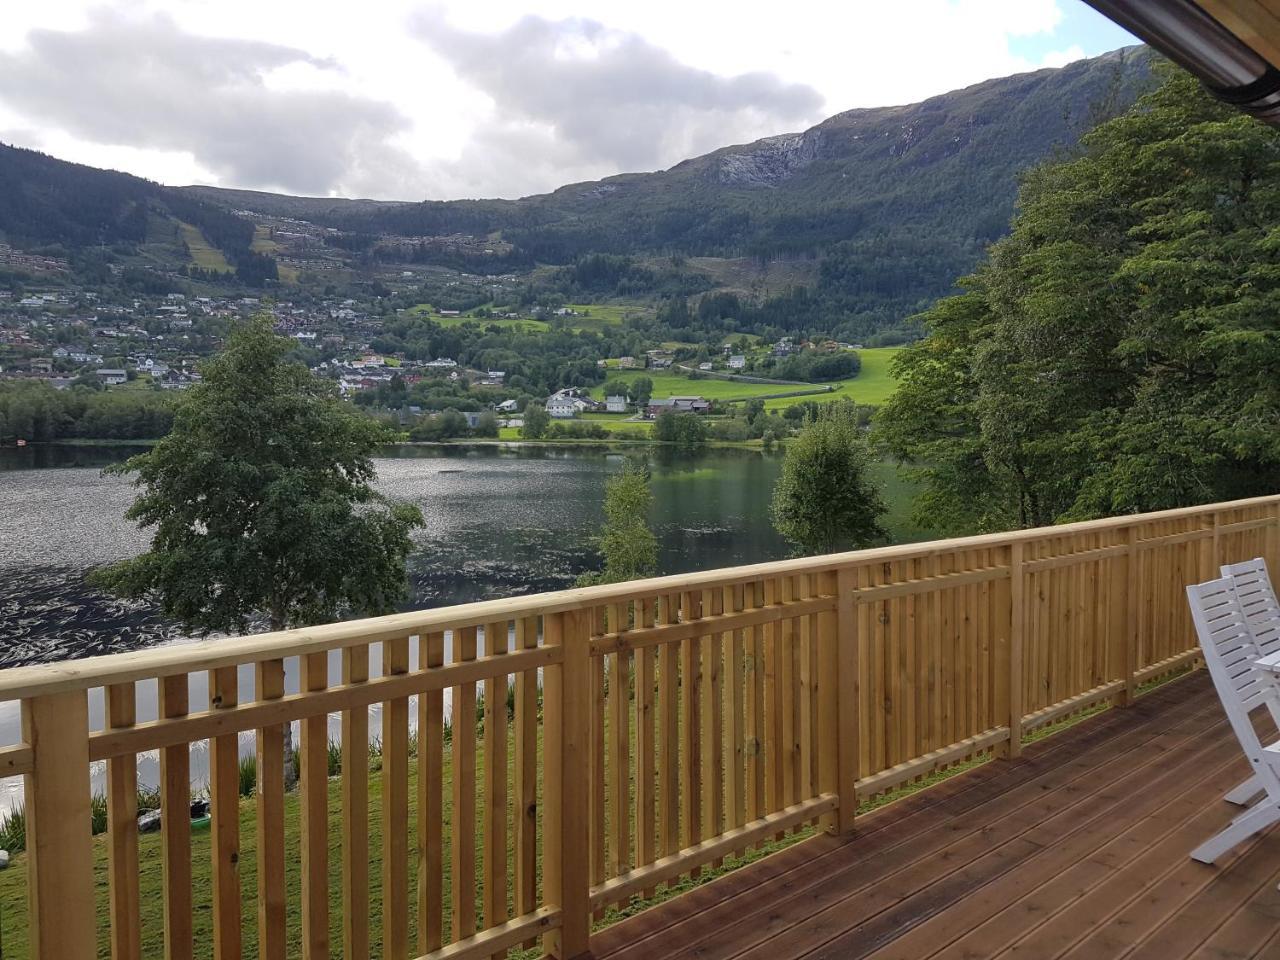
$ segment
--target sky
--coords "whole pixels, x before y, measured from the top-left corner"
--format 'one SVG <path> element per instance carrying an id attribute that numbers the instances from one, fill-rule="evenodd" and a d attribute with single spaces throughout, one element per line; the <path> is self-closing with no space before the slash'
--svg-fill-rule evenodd
<path id="1" fill-rule="evenodd" d="M 784 4 L 739 0 L 437 0 L 113 0 L 6 1 L 0 33 L 0 141 L 177 185 L 195 183 L 309 195 L 411 200 L 522 196 L 622 172 L 661 169 L 718 147 L 798 131 L 846 109 L 909 103 L 987 79 L 1091 57 L 1136 41 L 1079 0 L 851 0 L 789 0 Z"/>

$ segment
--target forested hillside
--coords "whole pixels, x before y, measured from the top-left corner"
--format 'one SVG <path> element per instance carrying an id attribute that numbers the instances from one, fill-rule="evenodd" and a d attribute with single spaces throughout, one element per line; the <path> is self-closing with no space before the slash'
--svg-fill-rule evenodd
<path id="1" fill-rule="evenodd" d="M 775 258 L 822 256 L 823 309 L 863 318 L 854 327 L 865 331 L 894 324 L 951 291 L 955 278 L 971 270 L 990 243 L 1007 232 L 1019 175 L 1037 162 L 1072 147 L 1097 121 L 1124 109 L 1149 85 L 1149 51 L 1130 48 L 1063 67 L 989 81 L 908 106 L 850 110 L 803 132 L 722 149 L 658 173 L 626 174 L 518 200 L 473 200 L 382 205 L 299 198 L 266 200 L 266 211 L 310 219 L 372 238 L 380 233 L 414 236 L 458 233 L 499 236 L 515 250 L 492 270 L 505 270 L 522 258 L 543 263 L 571 263 L 593 253 Z M 252 205 L 254 195 L 236 191 L 227 198 Z M 196 189 L 203 199 L 217 198 L 223 191 Z"/>
<path id="2" fill-rule="evenodd" d="M 1189 75 L 1169 68 L 1160 89 L 1086 137 L 1083 156 L 1039 169 L 1022 190 L 1019 217 L 960 295 L 940 302 L 926 316 L 929 337 L 899 356 L 899 390 L 878 417 L 881 438 L 896 455 L 919 464 L 927 487 L 918 507 L 937 528 L 955 532 L 1004 529 L 1272 494 L 1280 485 L 1280 237 L 1280 132 L 1211 99 Z"/>
<path id="3" fill-rule="evenodd" d="M 1150 82 L 1149 53 L 1143 48 L 1131 48 L 1069 65 L 990 81 L 914 104 L 843 112 L 806 131 L 721 149 L 656 173 L 626 174 L 518 200 L 467 200 L 408 203 L 297 197 L 200 187 L 168 188 L 141 179 L 69 164 L 33 152 L 0 146 L 0 238 L 20 246 L 58 245 L 74 250 L 100 244 L 145 247 L 160 231 L 170 244 L 194 228 L 233 265 L 241 282 L 256 286 L 278 278 L 271 248 L 254 247 L 255 217 L 309 221 L 332 254 L 361 271 L 394 265 L 434 265 L 474 274 L 526 274 L 540 265 L 608 264 L 617 277 L 592 293 L 670 301 L 664 314 L 674 329 L 822 331 L 857 341 L 894 328 L 954 289 L 955 278 L 973 269 L 990 243 L 1007 231 L 1020 174 L 1057 152 L 1068 153 L 1098 120 L 1124 110 Z M 803 288 L 777 287 L 686 316 L 678 299 L 718 285 L 682 262 L 696 258 L 738 258 L 759 263 L 806 260 L 816 264 Z M 192 256 L 183 270 L 207 279 L 210 267 Z"/>
<path id="4" fill-rule="evenodd" d="M 122 245 L 131 249 L 147 243 L 153 217 L 182 222 L 194 227 L 235 266 L 242 282 L 254 285 L 277 275 L 274 262 L 251 251 L 255 225 L 219 205 L 132 175 L 64 162 L 37 152 L 0 144 L 0 238 L 16 246 L 31 249 L 58 247 L 60 252 L 74 252 L 88 247 Z"/>

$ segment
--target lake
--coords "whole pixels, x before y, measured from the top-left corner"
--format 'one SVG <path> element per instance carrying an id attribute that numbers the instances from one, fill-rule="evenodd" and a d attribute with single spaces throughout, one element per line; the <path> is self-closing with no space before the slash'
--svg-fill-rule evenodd
<path id="1" fill-rule="evenodd" d="M 769 524 L 768 505 L 783 457 L 754 449 L 713 447 L 689 452 L 662 447 L 609 448 L 583 445 L 405 445 L 386 449 L 376 460 L 378 489 L 389 497 L 418 504 L 426 521 L 408 563 L 409 610 L 564 588 L 599 562 L 591 540 L 601 524 L 604 481 L 630 456 L 641 456 L 650 466 L 654 503 L 650 521 L 659 542 L 659 573 L 669 574 L 783 558 L 790 550 Z M 145 447 L 48 445 L 0 449 L 0 667 L 61 660 L 194 640 L 149 604 L 119 600 L 92 589 L 83 580 L 88 569 L 145 550 L 149 536 L 122 518 L 135 493 L 127 478 L 103 474 L 102 468 Z M 909 523 L 911 488 L 890 463 L 875 466 L 891 510 L 885 522 L 895 541 L 919 540 L 928 534 Z M 0 744 L 17 740 L 16 704 L 0 704 Z M 154 685 L 139 685 L 139 720 L 154 718 Z M 207 701 L 203 676 L 195 675 L 191 687 L 192 705 Z M 101 723 L 101 697 L 91 698 L 94 724 Z M 252 689 L 252 669 L 241 675 L 242 691 Z M 150 765 L 144 757 L 140 774 L 150 782 Z M 291 660 L 287 687 L 297 689 Z M 370 669 L 380 669 L 375 647 Z"/>

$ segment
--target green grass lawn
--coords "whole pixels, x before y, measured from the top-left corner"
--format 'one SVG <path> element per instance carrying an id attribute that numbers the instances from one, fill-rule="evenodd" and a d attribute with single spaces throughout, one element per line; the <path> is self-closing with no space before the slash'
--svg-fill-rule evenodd
<path id="1" fill-rule="evenodd" d="M 799 385 L 746 383 L 707 377 L 695 379 L 673 368 L 662 370 L 621 370 L 611 367 L 608 376 L 630 382 L 640 376 L 648 376 L 654 383 L 653 397 L 659 399 L 675 396 L 702 396 L 709 399 L 727 402 L 787 394 L 796 395 L 765 400 L 766 409 L 781 409 L 806 400 L 828 401 L 847 397 L 861 404 L 881 405 L 891 395 L 894 385 L 889 373 L 889 363 L 900 347 L 866 349 L 859 351 L 863 366 L 857 377 L 828 384 Z M 603 385 L 592 389 L 592 396 L 597 399 L 604 399 Z"/>
<path id="2" fill-rule="evenodd" d="M 884 347 L 880 348 L 866 348 L 858 351 L 862 366 L 857 377 L 835 383 L 837 390 L 822 400 L 848 398 L 859 404 L 878 406 L 887 401 L 894 391 L 896 384 L 890 374 L 890 363 L 902 347 Z M 779 409 L 807 399 L 802 397 L 766 401 L 766 409 Z"/>
<path id="3" fill-rule="evenodd" d="M 184 222 L 180 222 L 181 235 L 187 246 L 194 264 L 201 269 L 230 272 L 234 269 L 226 259 L 220 250 L 210 244 L 199 229 L 193 225 Z"/>

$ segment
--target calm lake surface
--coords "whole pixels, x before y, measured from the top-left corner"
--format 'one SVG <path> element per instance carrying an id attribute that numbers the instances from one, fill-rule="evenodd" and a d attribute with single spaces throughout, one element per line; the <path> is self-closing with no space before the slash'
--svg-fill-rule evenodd
<path id="1" fill-rule="evenodd" d="M 563 588 L 599 563 L 591 539 L 601 523 L 604 480 L 630 456 L 644 457 L 650 467 L 654 500 L 651 523 L 660 543 L 659 573 L 669 574 L 787 557 L 789 548 L 770 527 L 768 506 L 782 456 L 749 449 L 711 448 L 690 453 L 649 446 L 622 450 L 583 446 L 404 446 L 387 448 L 377 460 L 378 488 L 389 497 L 418 504 L 426 520 L 409 561 L 410 597 L 404 609 L 417 609 Z M 50 445 L 0 449 L 0 668 L 83 657 L 195 640 L 147 604 L 122 601 L 89 588 L 83 577 L 92 567 L 144 551 L 150 538 L 121 517 L 136 493 L 127 479 L 102 474 L 102 468 L 146 448 Z M 891 509 L 886 525 L 897 542 L 927 537 L 908 520 L 912 491 L 890 464 L 876 467 Z M 17 741 L 16 704 L 0 705 L 0 744 Z M 139 721 L 154 717 L 154 684 L 139 685 Z M 207 701 L 203 677 L 195 676 L 190 691 L 193 706 Z M 241 671 L 242 699 L 252 687 L 252 669 Z M 101 723 L 101 700 L 92 700 L 93 723 Z M 140 773 L 149 781 L 150 765 L 143 759 Z M 286 684 L 297 689 L 291 664 Z M 379 669 L 375 648 L 371 669 Z"/>

